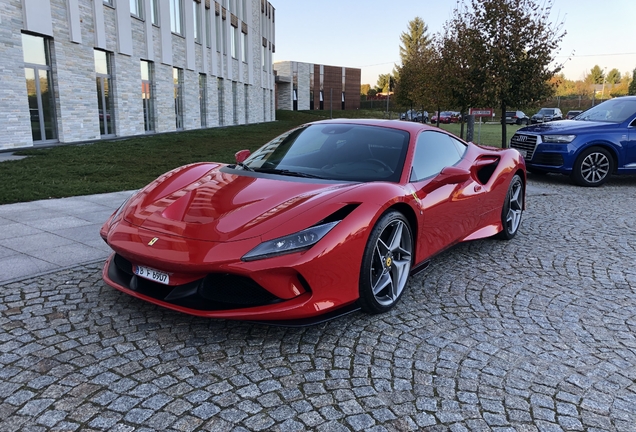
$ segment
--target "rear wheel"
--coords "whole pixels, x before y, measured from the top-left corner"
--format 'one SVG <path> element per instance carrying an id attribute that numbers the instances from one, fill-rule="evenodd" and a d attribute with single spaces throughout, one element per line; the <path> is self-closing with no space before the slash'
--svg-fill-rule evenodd
<path id="1" fill-rule="evenodd" d="M 364 312 L 375 314 L 388 311 L 397 303 L 402 294 L 407 283 L 412 263 L 413 241 L 411 230 L 408 222 L 402 214 L 397 211 L 390 211 L 381 217 L 374 227 L 372 231 L 365 249 L 361 266 L 359 287 L 360 305 Z"/>
<path id="2" fill-rule="evenodd" d="M 518 174 L 514 175 L 507 192 L 502 209 L 501 220 L 504 229 L 498 234 L 498 238 L 509 240 L 515 237 L 520 226 L 524 204 L 524 193 L 523 182 L 520 176 Z"/>
<path id="3" fill-rule="evenodd" d="M 614 169 L 614 161 L 612 155 L 605 149 L 601 147 L 590 147 L 581 154 L 577 159 L 573 168 L 571 178 L 577 185 L 592 187 L 599 186 L 607 181 Z"/>

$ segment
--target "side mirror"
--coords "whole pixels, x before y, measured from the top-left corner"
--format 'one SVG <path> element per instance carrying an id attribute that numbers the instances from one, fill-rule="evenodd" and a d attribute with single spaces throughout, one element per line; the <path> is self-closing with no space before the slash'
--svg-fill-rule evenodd
<path id="1" fill-rule="evenodd" d="M 235 157 L 236 163 L 241 163 L 245 161 L 250 155 L 251 154 L 250 150 L 244 149 L 246 150 L 241 150 L 235 153 Z"/>
<path id="2" fill-rule="evenodd" d="M 464 169 L 451 166 L 452 167 L 446 167 L 440 172 L 435 180 L 440 185 L 453 184 L 457 184 L 462 183 L 470 179 L 471 175 L 470 171 Z"/>
<path id="3" fill-rule="evenodd" d="M 470 179 L 471 175 L 470 171 L 464 169 L 451 166 L 452 167 L 445 167 L 429 184 L 424 187 L 424 192 L 429 193 L 445 185 L 458 184 L 462 183 Z"/>

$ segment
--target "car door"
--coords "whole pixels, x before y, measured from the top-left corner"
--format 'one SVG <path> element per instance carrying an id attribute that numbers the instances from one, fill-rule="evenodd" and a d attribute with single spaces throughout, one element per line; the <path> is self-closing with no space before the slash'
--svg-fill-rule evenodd
<path id="1" fill-rule="evenodd" d="M 423 131 L 418 137 L 411 172 L 411 184 L 414 189 L 413 195 L 420 206 L 417 245 L 418 257 L 430 256 L 463 239 L 476 228 L 480 220 L 479 199 L 481 188 L 473 179 L 468 169 L 460 168 L 462 157 L 466 150 L 466 145 L 444 133 L 433 131 Z"/>

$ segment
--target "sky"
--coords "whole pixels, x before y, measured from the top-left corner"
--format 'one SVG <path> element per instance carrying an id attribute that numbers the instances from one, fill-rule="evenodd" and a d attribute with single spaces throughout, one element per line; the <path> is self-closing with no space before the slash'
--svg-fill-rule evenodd
<path id="1" fill-rule="evenodd" d="M 399 64 L 400 35 L 407 30 L 408 22 L 417 16 L 423 19 L 431 35 L 441 33 L 445 22 L 449 20 L 456 4 L 456 0 L 415 0 L 411 1 L 347 0 L 269 0 L 276 10 L 276 32 L 274 61 L 294 61 L 357 68 L 361 68 L 361 83 L 375 85 L 379 74 L 391 72 L 395 64 Z M 550 18 L 553 23 L 564 22 L 563 27 L 566 32 L 556 56 L 556 61 L 564 65 L 562 71 L 569 80 L 581 80 L 596 64 L 608 72 L 615 67 L 623 74 L 632 74 L 636 64 L 636 0 L 554 0 Z"/>

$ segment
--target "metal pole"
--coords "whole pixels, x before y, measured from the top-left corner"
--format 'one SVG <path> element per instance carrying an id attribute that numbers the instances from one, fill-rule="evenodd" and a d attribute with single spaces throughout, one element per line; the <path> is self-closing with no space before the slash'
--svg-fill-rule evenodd
<path id="1" fill-rule="evenodd" d="M 478 144 L 481 144 L 481 142 L 480 138 L 481 132 L 482 118 L 480 115 L 479 120 L 478 137 Z M 505 113 L 504 114 L 505 116 Z"/>
<path id="2" fill-rule="evenodd" d="M 333 88 L 330 88 L 330 118 L 333 119 L 332 113 L 333 97 Z"/>

